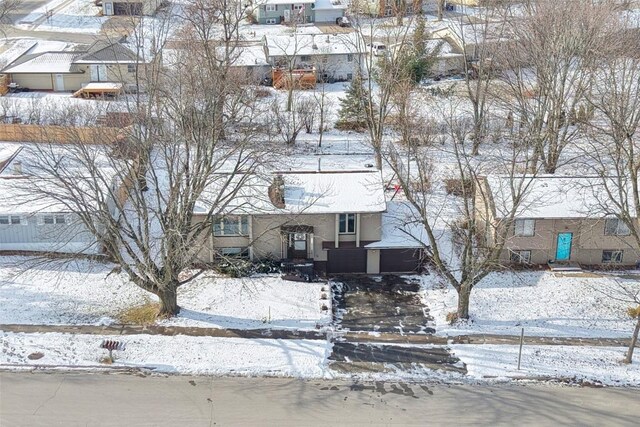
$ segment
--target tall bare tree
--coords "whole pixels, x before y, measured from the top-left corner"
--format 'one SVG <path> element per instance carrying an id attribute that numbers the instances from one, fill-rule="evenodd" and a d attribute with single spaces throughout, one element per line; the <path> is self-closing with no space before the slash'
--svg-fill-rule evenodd
<path id="1" fill-rule="evenodd" d="M 236 196 L 250 184 L 251 177 L 268 158 L 265 145 L 255 143 L 261 122 L 251 94 L 231 70 L 235 41 L 230 35 L 221 40 L 211 32 L 225 12 L 221 10 L 216 13 L 208 3 L 190 3 L 190 22 L 181 35 L 186 47 L 176 52 L 178 67 L 160 70 L 149 75 L 146 82 L 147 94 L 130 105 L 131 125 L 121 138 L 101 141 L 99 147 L 73 143 L 62 152 L 51 145 L 36 145 L 33 185 L 42 194 L 55 199 L 69 208 L 112 260 L 140 287 L 158 296 L 160 303 L 159 316 L 173 316 L 180 311 L 177 299 L 177 289 L 199 274 L 191 269 L 199 258 L 200 251 L 212 237 L 212 223 L 221 216 L 233 215 L 237 207 Z M 227 17 L 229 28 L 234 27 L 233 17 Z"/>

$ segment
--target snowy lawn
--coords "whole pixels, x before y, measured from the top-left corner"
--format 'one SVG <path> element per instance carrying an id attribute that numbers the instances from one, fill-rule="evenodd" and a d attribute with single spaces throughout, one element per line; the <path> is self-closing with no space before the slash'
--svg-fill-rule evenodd
<path id="1" fill-rule="evenodd" d="M 120 311 L 157 299 L 152 295 L 142 290 L 129 281 L 125 274 L 111 273 L 114 265 L 84 260 L 58 261 L 42 264 L 30 257 L 0 257 L 0 324 L 102 324 L 115 322 Z M 194 326 L 224 328 L 269 328 L 312 329 L 329 323 L 331 309 L 329 293 L 326 300 L 321 300 L 323 283 L 304 283 L 284 281 L 275 275 L 269 275 L 240 279 L 204 275 L 179 289 L 178 301 L 183 310 L 178 318 L 162 321 L 164 325 Z M 321 310 L 323 304 L 327 304 L 327 310 Z"/>
<path id="2" fill-rule="evenodd" d="M 283 376 L 288 377 L 317 378 L 326 376 L 326 359 L 331 347 L 326 341 L 223 338 L 176 336 L 135 335 L 118 338 L 126 344 L 126 350 L 114 352 L 115 366 L 152 368 L 159 372 L 201 375 Z M 95 367 L 109 352 L 99 348 L 102 338 L 94 335 L 48 333 L 44 334 L 0 333 L 1 350 L 0 355 L 0 364 L 39 365 L 59 365 L 79 367 Z M 43 357 L 37 360 L 30 360 L 27 356 L 37 352 L 43 353 Z"/>
<path id="3" fill-rule="evenodd" d="M 423 295 L 425 302 L 436 322 L 437 335 L 455 335 L 485 333 L 519 335 L 522 326 L 525 330 L 525 335 L 591 337 L 616 337 L 629 338 L 633 330 L 634 323 L 626 314 L 627 303 L 615 300 L 607 295 L 617 288 L 616 279 L 634 286 L 640 286 L 636 280 L 609 275 L 570 273 L 563 274 L 546 272 L 493 273 L 484 278 L 472 292 L 470 306 L 470 321 L 451 326 L 446 321 L 446 313 L 456 311 L 457 293 L 435 275 L 423 276 Z"/>
<path id="4" fill-rule="evenodd" d="M 640 358 L 635 356 L 635 364 L 628 365 L 621 363 L 627 348 L 620 347 L 545 346 L 524 345 L 522 355 L 521 370 L 517 371 L 518 346 L 502 345 L 465 345 L 451 345 L 453 351 L 467 366 L 468 376 L 480 379 L 491 377 L 525 377 L 546 376 L 556 378 L 575 378 L 579 380 L 598 381 L 608 385 L 627 385 L 640 386 Z"/>

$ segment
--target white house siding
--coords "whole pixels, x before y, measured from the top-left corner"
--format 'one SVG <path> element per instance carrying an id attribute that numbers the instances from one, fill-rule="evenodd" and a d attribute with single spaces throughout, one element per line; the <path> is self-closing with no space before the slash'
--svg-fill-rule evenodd
<path id="1" fill-rule="evenodd" d="M 94 254 L 99 253 L 99 248 L 92 234 L 87 230 L 79 219 L 71 214 L 65 214 L 67 224 L 43 224 L 40 215 L 29 215 L 11 214 L 21 217 L 21 224 L 8 225 L 0 224 L 0 251 L 38 251 Z"/>

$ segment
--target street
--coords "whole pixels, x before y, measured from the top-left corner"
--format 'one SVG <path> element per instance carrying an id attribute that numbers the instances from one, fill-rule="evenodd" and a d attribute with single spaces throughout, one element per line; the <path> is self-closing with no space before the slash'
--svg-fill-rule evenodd
<path id="1" fill-rule="evenodd" d="M 640 390 L 617 388 L 583 388 L 540 384 L 530 385 L 450 385 L 385 382 L 358 383 L 334 380 L 305 380 L 270 378 L 221 378 L 174 376 L 147 376 L 126 374 L 50 373 L 19 373 L 1 372 L 0 377 L 0 423 L 1 427 L 18 426 L 88 425 L 95 426 L 150 426 L 273 425 L 284 426 L 319 425 L 441 425 L 445 424 L 514 425 L 598 425 L 616 426 L 636 425 L 640 412 Z"/>

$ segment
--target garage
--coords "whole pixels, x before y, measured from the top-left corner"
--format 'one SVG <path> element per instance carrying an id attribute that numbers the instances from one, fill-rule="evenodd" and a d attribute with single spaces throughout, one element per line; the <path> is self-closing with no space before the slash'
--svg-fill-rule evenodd
<path id="1" fill-rule="evenodd" d="M 383 273 L 406 272 L 417 272 L 420 270 L 422 262 L 421 251 L 420 249 L 412 248 L 399 248 L 395 249 L 384 249 L 380 250 L 380 272 Z"/>
<path id="2" fill-rule="evenodd" d="M 345 248 L 341 249 L 336 249 L 328 250 L 327 273 L 331 274 L 344 273 L 365 273 L 367 266 L 367 250 L 363 248 Z"/>

